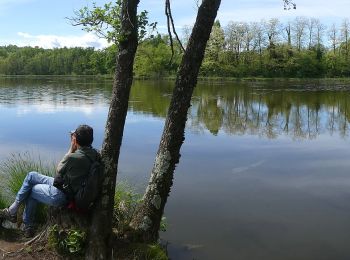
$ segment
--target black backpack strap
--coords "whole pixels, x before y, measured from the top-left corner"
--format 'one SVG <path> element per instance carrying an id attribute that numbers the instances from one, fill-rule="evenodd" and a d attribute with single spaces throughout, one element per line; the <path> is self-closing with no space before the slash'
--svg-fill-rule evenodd
<path id="1" fill-rule="evenodd" d="M 99 153 L 96 149 L 92 148 L 96 153 L 97 155 L 95 159 L 94 160 L 86 153 L 81 150 L 81 153 L 85 155 L 89 160 L 91 164 L 98 160 L 99 160 L 100 156 L 99 157 Z"/>

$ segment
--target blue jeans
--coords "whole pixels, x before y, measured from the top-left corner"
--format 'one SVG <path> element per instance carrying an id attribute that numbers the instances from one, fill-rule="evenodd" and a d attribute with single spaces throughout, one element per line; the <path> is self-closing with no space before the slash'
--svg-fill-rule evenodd
<path id="1" fill-rule="evenodd" d="M 16 196 L 16 201 L 25 203 L 25 208 L 23 216 L 23 221 L 26 226 L 32 226 L 34 218 L 36 207 L 39 202 L 52 206 L 58 207 L 63 206 L 67 203 L 66 195 L 60 190 L 53 186 L 54 178 L 48 176 L 42 175 L 36 172 L 29 172 L 26 177 L 21 187 Z"/>

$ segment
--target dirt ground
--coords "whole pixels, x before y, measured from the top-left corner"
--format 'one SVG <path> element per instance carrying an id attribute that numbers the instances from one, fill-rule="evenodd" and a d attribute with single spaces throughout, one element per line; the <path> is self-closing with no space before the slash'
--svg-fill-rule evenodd
<path id="1" fill-rule="evenodd" d="M 54 252 L 48 249 L 45 240 L 40 240 L 39 234 L 33 238 L 29 239 L 25 238 L 22 231 L 19 229 L 6 227 L 6 228 L 1 225 L 0 228 L 0 259 L 31 260 L 36 260 L 41 259 L 50 260 L 63 259 Z"/>

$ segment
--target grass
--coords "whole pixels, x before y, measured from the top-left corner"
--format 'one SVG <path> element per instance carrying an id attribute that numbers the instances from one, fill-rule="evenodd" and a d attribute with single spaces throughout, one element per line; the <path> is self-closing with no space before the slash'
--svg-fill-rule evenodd
<path id="1" fill-rule="evenodd" d="M 115 254 L 115 259 L 119 259 L 150 260 L 167 260 L 169 259 L 166 253 L 166 252 L 162 246 L 158 244 L 154 244 L 132 243 L 128 243 L 118 242 L 115 244 L 116 250 L 114 250 Z"/>
<path id="2" fill-rule="evenodd" d="M 0 193 L 0 209 L 2 209 L 6 207 L 7 206 L 7 202 Z"/>
<path id="3" fill-rule="evenodd" d="M 35 158 L 29 153 L 28 152 L 21 154 L 13 154 L 0 164 L 0 175 L 2 182 L 1 182 L 7 192 L 7 195 L 14 196 L 19 190 L 22 184 L 24 179 L 29 172 L 34 171 L 38 172 L 44 175 L 53 176 L 55 169 L 54 163 L 48 164 L 44 164 L 40 157 Z"/>
<path id="4" fill-rule="evenodd" d="M 125 182 L 117 183 L 115 194 L 114 210 L 113 217 L 113 226 L 117 229 L 119 233 L 123 234 L 127 230 L 132 219 L 134 213 L 137 207 L 141 203 L 142 196 L 135 191 L 130 185 Z"/>
<path id="5" fill-rule="evenodd" d="M 136 210 L 142 200 L 142 196 L 133 189 L 129 184 L 125 182 L 117 183 L 115 195 L 115 200 L 113 218 L 113 226 L 117 231 L 117 240 L 115 247 L 116 259 L 155 260 L 165 260 L 169 259 L 163 247 L 159 244 L 130 243 L 123 241 L 122 236 L 120 238 L 118 234 L 124 235 L 129 230 L 129 225 Z M 167 218 L 163 217 L 160 226 L 160 231 L 166 231 L 167 225 L 166 219 Z"/>
<path id="6" fill-rule="evenodd" d="M 0 207 L 3 208 L 7 207 L 14 200 L 17 193 L 21 187 L 24 180 L 27 174 L 32 171 L 36 171 L 48 176 L 52 176 L 55 171 L 55 163 L 44 163 L 40 157 L 34 158 L 32 154 L 27 152 L 20 154 L 14 154 L 10 155 L 7 159 L 0 164 L 0 186 L 1 190 L 0 195 Z M 46 222 L 47 212 L 47 206 L 39 204 L 37 208 L 36 213 L 36 220 L 41 223 Z"/>

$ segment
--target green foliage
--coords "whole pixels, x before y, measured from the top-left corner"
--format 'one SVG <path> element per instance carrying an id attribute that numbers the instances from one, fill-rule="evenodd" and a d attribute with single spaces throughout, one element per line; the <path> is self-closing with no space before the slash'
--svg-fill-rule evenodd
<path id="1" fill-rule="evenodd" d="M 223 29 L 222 29 L 219 21 L 218 20 L 214 23 L 210 36 L 210 38 L 207 44 L 206 51 L 205 50 L 206 59 L 204 60 L 212 61 L 214 62 L 219 61 L 219 55 L 222 51 L 225 44 L 225 37 Z"/>
<path id="2" fill-rule="evenodd" d="M 66 255 L 72 256 L 83 255 L 84 253 L 86 242 L 86 232 L 78 229 L 62 229 L 56 224 L 49 229 L 49 239 L 48 237 L 49 246 L 55 249 L 60 253 Z"/>
<path id="3" fill-rule="evenodd" d="M 0 47 L 0 49 L 8 53 L 7 57 L 0 57 L 0 74 L 13 75 L 79 75 L 104 74 L 113 72 L 115 65 L 115 51 L 108 49 L 101 51 L 90 48 L 69 48 L 53 49 L 47 50 L 40 48 L 9 46 L 4 47 Z M 114 65 L 111 65 L 107 60 L 112 52 Z"/>
<path id="4" fill-rule="evenodd" d="M 0 192 L 0 207 L 1 209 L 5 208 L 8 204 L 6 200 L 4 199 L 2 194 Z"/>
<path id="5" fill-rule="evenodd" d="M 161 220 L 160 227 L 160 231 L 165 232 L 167 230 L 168 226 L 167 218 L 163 216 Z"/>
<path id="6" fill-rule="evenodd" d="M 40 155 L 36 160 L 30 153 L 26 152 L 27 153 L 11 154 L 5 161 L 1 163 L 0 168 L 0 175 L 3 180 L 2 185 L 8 188 L 11 193 L 15 195 L 20 188 L 27 173 L 32 172 L 30 171 L 35 171 L 39 172 L 44 175 L 53 176 L 55 169 L 54 163 L 50 164 L 44 164 L 40 157 Z"/>
<path id="7" fill-rule="evenodd" d="M 164 249 L 158 244 L 149 244 L 135 243 L 132 243 L 128 244 L 123 244 L 119 246 L 117 251 L 116 254 L 116 259 L 121 259 L 150 260 L 167 260 L 169 259 Z"/>
<path id="8" fill-rule="evenodd" d="M 136 208 L 141 202 L 141 195 L 137 193 L 126 183 L 118 183 L 116 187 L 113 218 L 113 226 L 117 229 L 119 233 L 123 234 L 128 228 L 131 221 Z"/>
<path id="9" fill-rule="evenodd" d="M 136 77 L 151 78 L 161 78 L 170 74 L 175 74 L 175 73 L 180 62 L 181 54 L 179 48 L 175 48 L 176 51 L 173 58 L 172 63 L 170 63 L 171 55 L 171 50 L 169 46 L 169 37 L 165 36 L 157 35 L 156 37 L 147 39 L 139 45 L 137 53 L 135 59 L 134 69 Z"/>
<path id="10" fill-rule="evenodd" d="M 117 183 L 115 194 L 114 206 L 113 219 L 113 227 L 117 230 L 119 234 L 123 234 L 129 230 L 129 225 L 135 212 L 136 208 L 141 204 L 142 196 L 136 192 L 130 185 L 125 182 Z M 167 217 L 162 217 L 160 225 L 160 231 L 165 232 L 167 228 L 168 224 L 166 218 Z"/>
<path id="11" fill-rule="evenodd" d="M 91 10 L 86 6 L 75 12 L 75 17 L 71 18 L 70 19 L 74 25 L 82 25 L 84 30 L 88 32 L 95 32 L 99 37 L 107 39 L 110 42 L 116 43 L 120 34 L 121 28 L 121 17 L 120 19 L 121 1 L 119 0 L 115 2 L 115 6 L 111 2 L 107 3 L 102 7 L 97 6 L 94 2 Z"/>
<path id="12" fill-rule="evenodd" d="M 75 12 L 75 17 L 69 19 L 73 25 L 78 25 L 83 26 L 83 30 L 96 33 L 99 37 L 107 39 L 107 41 L 116 44 L 123 40 L 128 32 L 122 32 L 122 27 L 121 25 L 123 17 L 121 17 L 121 11 L 123 7 L 121 0 L 118 0 L 114 2 L 109 2 L 103 5 L 102 7 L 98 6 L 94 2 L 91 9 L 86 6 Z M 150 27 L 154 30 L 156 26 L 156 23 L 149 24 L 148 19 L 148 11 L 143 11 L 137 16 L 138 36 L 139 40 L 141 40 L 146 36 L 147 32 L 147 28 Z"/>

